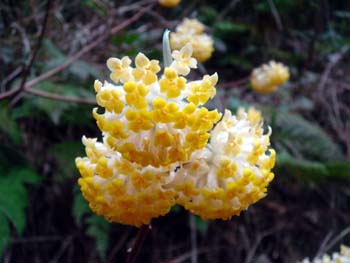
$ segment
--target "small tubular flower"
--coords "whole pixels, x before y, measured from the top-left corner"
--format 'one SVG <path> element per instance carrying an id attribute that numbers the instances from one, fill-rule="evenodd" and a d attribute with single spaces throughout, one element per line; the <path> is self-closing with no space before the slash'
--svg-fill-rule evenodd
<path id="1" fill-rule="evenodd" d="M 335 252 L 331 255 L 327 255 L 327 254 L 324 255 L 320 258 L 316 258 L 313 260 L 312 261 L 307 258 L 302 260 L 300 263 L 350 263 L 350 247 L 343 245 L 341 245 L 340 250 L 340 254 L 339 252 Z"/>
<path id="2" fill-rule="evenodd" d="M 212 38 L 208 35 L 204 33 L 204 25 L 196 19 L 191 19 L 185 18 L 182 23 L 177 26 L 176 32 L 171 34 L 171 46 L 173 50 L 179 50 L 183 47 L 188 43 L 191 43 L 193 51 L 193 57 L 197 59 L 198 62 L 203 62 L 209 59 L 214 51 L 213 42 Z"/>
<path id="3" fill-rule="evenodd" d="M 159 0 L 159 4 L 164 7 L 170 8 L 175 7 L 182 1 L 180 0 Z"/>
<path id="4" fill-rule="evenodd" d="M 175 189 L 179 192 L 178 202 L 193 213 L 199 215 L 205 219 L 214 219 L 218 218 L 227 219 L 238 214 L 252 204 L 263 198 L 266 194 L 266 187 L 275 176 L 271 171 L 275 162 L 275 151 L 269 148 L 269 142 L 270 130 L 267 134 L 263 134 L 261 118 L 258 118 L 257 111 L 253 109 L 249 109 L 249 111 L 240 110 L 237 116 L 232 116 L 230 111 L 226 110 L 222 120 L 215 126 L 210 135 L 211 141 L 204 150 L 196 152 L 193 156 L 193 160 L 182 166 L 177 172 L 175 183 L 174 181 Z"/>
<path id="5" fill-rule="evenodd" d="M 281 63 L 277 63 L 271 60 L 268 64 L 264 64 L 260 67 L 253 70 L 250 81 L 253 88 L 256 91 L 264 94 L 271 93 L 277 90 L 279 86 L 283 84 L 288 81 L 290 75 L 289 73 L 289 69 Z"/>
<path id="6" fill-rule="evenodd" d="M 158 78 L 157 73 L 161 71 L 158 61 L 149 59 L 140 52 L 135 59 L 135 68 L 128 56 L 121 59 L 113 58 L 107 60 L 107 65 L 111 72 L 111 78 L 115 84 L 95 80 L 96 101 L 103 110 L 93 109 L 93 115 L 99 128 L 102 132 L 102 141 L 83 137 L 86 156 L 76 158 L 76 165 L 81 175 L 78 181 L 82 192 L 94 212 L 105 217 L 108 221 L 138 226 L 149 224 L 151 219 L 166 214 L 174 204 L 180 204 L 192 212 L 206 219 L 227 219 L 243 210 L 266 195 L 266 187 L 273 178 L 272 168 L 275 160 L 275 151 L 269 148 L 269 138 L 271 131 L 263 134 L 261 113 L 253 109 L 239 111 L 235 117 L 227 110 L 224 117 L 216 110 L 210 110 L 203 105 L 216 95 L 215 85 L 218 81 L 218 74 L 203 76 L 201 80 L 189 81 L 186 77 L 192 68 L 196 67 L 196 61 L 192 56 L 192 47 L 188 44 L 178 51 L 174 51 L 171 57 L 175 59 L 162 69 L 162 73 Z"/>
<path id="7" fill-rule="evenodd" d="M 98 215 L 103 215 L 108 221 L 138 226 L 149 223 L 152 218 L 168 213 L 171 206 L 175 204 L 175 191 L 164 187 L 169 179 L 166 172 L 161 169 L 157 169 L 152 167 L 143 167 L 130 162 L 123 158 L 119 154 L 109 147 L 107 143 L 100 143 L 95 139 L 88 139 L 83 136 L 83 144 L 85 145 L 87 157 L 81 158 L 76 158 L 76 165 L 82 177 L 78 181 L 83 195 L 89 203 L 91 209 Z"/>

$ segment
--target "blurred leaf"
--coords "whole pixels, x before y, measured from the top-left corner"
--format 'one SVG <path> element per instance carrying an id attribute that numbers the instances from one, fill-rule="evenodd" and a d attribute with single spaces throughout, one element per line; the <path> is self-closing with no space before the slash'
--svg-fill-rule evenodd
<path id="1" fill-rule="evenodd" d="M 79 104 L 81 105 L 75 105 L 75 107 L 70 108 L 64 111 L 63 112 L 60 119 L 60 122 L 67 124 L 82 126 L 82 125 L 89 126 L 92 128 L 97 129 L 96 124 L 96 122 L 92 116 L 92 105 L 85 105 Z"/>
<path id="2" fill-rule="evenodd" d="M 100 72 L 93 66 L 81 60 L 78 60 L 69 67 L 69 69 L 70 73 L 71 73 L 77 77 L 81 80 L 84 81 L 88 80 L 89 77 L 98 78 L 101 76 Z"/>
<path id="3" fill-rule="evenodd" d="M 63 114 L 64 113 L 78 106 L 74 103 L 64 101 L 54 100 L 30 95 L 26 95 L 27 99 L 23 104 L 21 109 L 16 111 L 16 117 L 31 117 L 32 112 L 40 111 L 44 113 L 49 116 L 53 123 L 57 126 L 60 122 Z M 95 97 L 93 93 L 81 88 L 81 87 L 71 84 L 67 84 L 63 85 L 50 82 L 43 82 L 37 85 L 37 89 L 40 89 L 49 92 L 62 95 L 74 97 L 84 98 L 93 100 Z"/>
<path id="4" fill-rule="evenodd" d="M 96 249 L 99 255 L 102 259 L 106 259 L 106 253 L 108 248 L 110 224 L 102 217 L 93 214 L 86 220 L 88 225 L 87 232 L 87 234 L 96 239 Z"/>
<path id="5" fill-rule="evenodd" d="M 27 193 L 25 187 L 21 184 L 16 183 L 12 183 L 11 180 L 4 180 L 4 178 L 0 178 L 0 210 L 9 220 L 15 227 L 18 233 L 20 234 L 23 232 L 25 225 L 25 209 L 27 205 Z"/>
<path id="6" fill-rule="evenodd" d="M 2 258 L 3 253 L 10 239 L 10 231 L 9 226 L 7 220 L 3 214 L 1 212 L 0 214 L 0 258 Z"/>
<path id="7" fill-rule="evenodd" d="M 340 160 L 343 158 L 340 148 L 332 140 L 318 125 L 307 120 L 301 116 L 284 110 L 278 109 L 276 110 L 272 110 L 272 115 L 274 116 L 274 120 L 271 124 L 273 132 L 272 137 L 274 144 L 279 151 L 285 151 L 296 157 L 303 157 L 308 160 L 323 161 Z"/>
<path id="8" fill-rule="evenodd" d="M 79 225 L 84 224 L 88 225 L 87 226 L 86 234 L 94 238 L 96 242 L 96 249 L 99 256 L 103 259 L 105 259 L 109 241 L 109 237 L 110 225 L 104 218 L 93 213 L 89 207 L 87 202 L 82 195 L 77 186 L 74 191 L 74 199 L 73 208 L 72 212 L 76 222 Z M 88 215 L 85 219 L 84 216 L 86 214 Z"/>
<path id="9" fill-rule="evenodd" d="M 253 68 L 253 64 L 250 61 L 250 60 L 238 55 L 231 54 L 228 58 L 228 62 L 233 65 L 244 70 L 249 71 Z"/>
<path id="10" fill-rule="evenodd" d="M 75 166 L 75 158 L 84 154 L 83 146 L 81 142 L 73 141 L 67 141 L 62 143 L 56 144 L 50 147 L 49 151 L 48 151 L 50 155 L 54 156 L 58 163 L 58 172 L 67 176 L 74 174 L 77 170 Z"/>
<path id="11" fill-rule="evenodd" d="M 236 23 L 228 21 L 219 21 L 221 22 L 217 22 L 214 26 L 214 35 L 222 39 L 228 38 L 232 38 L 235 35 L 244 33 L 249 31 L 250 28 L 247 25 L 239 23 Z"/>
<path id="12" fill-rule="evenodd" d="M 323 181 L 328 178 L 346 180 L 350 180 L 350 161 L 342 162 L 325 162 L 309 161 L 295 158 L 285 152 L 282 152 L 277 155 L 276 169 L 277 173 L 281 175 L 286 174 L 294 176 L 299 179 L 303 181 L 311 180 L 314 181 Z"/>
<path id="13" fill-rule="evenodd" d="M 284 152 L 277 155 L 276 168 L 275 167 L 276 172 L 280 175 L 289 175 L 294 176 L 299 179 L 304 181 L 307 180 L 317 181 L 324 180 L 327 175 L 327 169 L 325 165 L 319 162 L 315 162 L 303 160 L 299 160 L 295 158 Z"/>
<path id="14" fill-rule="evenodd" d="M 299 1 L 281 0 L 274 0 L 273 2 L 275 5 L 277 10 L 280 12 L 294 11 L 295 8 L 298 7 Z M 268 1 L 259 1 L 258 3 L 254 5 L 256 10 L 260 12 L 271 12 L 271 8 Z"/>
<path id="15" fill-rule="evenodd" d="M 19 144 L 21 141 L 21 133 L 17 123 L 15 121 L 11 114 L 12 113 L 8 110 L 8 106 L 6 102 L 2 101 L 0 104 L 0 131 L 3 132 L 9 136 L 15 144 Z"/>
<path id="16" fill-rule="evenodd" d="M 123 34 L 118 34 L 113 36 L 112 38 L 112 42 L 117 46 L 124 44 L 130 45 L 139 40 L 140 38 L 140 34 L 135 33 L 131 32 L 126 32 Z"/>
<path id="17" fill-rule="evenodd" d="M 205 234 L 209 226 L 209 221 L 204 220 L 202 219 L 198 216 L 194 216 L 194 220 L 196 229 L 200 232 L 200 233 Z M 191 216 L 193 216 L 192 214 Z"/>
<path id="18" fill-rule="evenodd" d="M 100 74 L 99 70 L 92 65 L 82 60 L 78 60 L 68 67 L 68 72 L 82 81 L 86 81 L 90 77 L 99 78 Z M 43 65 L 44 71 L 47 71 L 65 62 L 67 57 L 51 40 L 45 39 L 43 45 L 50 59 Z"/>
<path id="19" fill-rule="evenodd" d="M 233 112 L 231 113 L 235 113 L 240 107 L 247 108 L 249 107 L 249 105 L 248 103 L 244 101 L 239 99 L 239 98 L 235 96 L 231 96 L 228 101 L 229 109 Z"/>
<path id="20" fill-rule="evenodd" d="M 335 10 L 334 15 L 340 18 L 349 19 L 350 19 L 350 13 L 349 11 L 345 11 L 341 10 L 343 11 L 336 11 Z"/>
<path id="21" fill-rule="evenodd" d="M 218 14 L 217 10 L 214 9 L 214 8 L 206 6 L 204 6 L 200 8 L 200 22 L 201 20 L 204 24 L 209 25 L 213 23 L 217 18 Z"/>
<path id="22" fill-rule="evenodd" d="M 327 168 L 329 176 L 344 179 L 344 178 L 349 180 L 350 178 L 350 161 L 347 161 L 343 162 L 329 162 L 325 164 Z"/>
<path id="23" fill-rule="evenodd" d="M 82 195 L 79 188 L 77 187 L 75 187 L 74 192 L 75 190 L 73 205 L 73 210 L 72 212 L 76 222 L 78 225 L 82 225 L 81 224 L 84 214 L 89 213 L 91 213 L 91 211 L 88 205 L 88 203 Z"/>
<path id="24" fill-rule="evenodd" d="M 314 102 L 311 100 L 305 97 L 300 97 L 295 100 L 293 100 L 290 106 L 289 105 L 290 109 L 295 110 L 301 110 L 310 111 L 314 109 Z"/>
<path id="25" fill-rule="evenodd" d="M 11 171 L 9 174 L 0 176 L 0 209 L 3 213 L 15 227 L 18 233 L 21 234 L 24 229 L 26 220 L 25 211 L 28 204 L 28 196 L 26 188 L 23 183 L 36 183 L 40 181 L 40 177 L 34 171 L 29 168 L 19 168 Z"/>
<path id="26" fill-rule="evenodd" d="M 182 209 L 183 208 L 179 205 L 176 205 L 172 206 L 170 211 L 174 213 L 179 213 Z"/>

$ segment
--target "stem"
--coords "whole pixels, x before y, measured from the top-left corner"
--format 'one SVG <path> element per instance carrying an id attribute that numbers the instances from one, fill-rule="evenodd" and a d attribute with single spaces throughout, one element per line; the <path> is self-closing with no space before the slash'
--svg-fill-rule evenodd
<path id="1" fill-rule="evenodd" d="M 197 248 L 197 234 L 196 227 L 195 216 L 192 214 L 190 214 L 190 221 L 191 239 L 191 263 L 197 263 L 198 261 L 198 260 L 197 253 L 198 255 Z"/>
<path id="2" fill-rule="evenodd" d="M 132 247 L 128 248 L 127 252 L 129 253 L 127 258 L 126 263 L 134 263 L 140 250 L 143 243 L 148 233 L 152 227 L 150 226 L 152 225 L 142 225 L 139 230 L 134 243 Z"/>

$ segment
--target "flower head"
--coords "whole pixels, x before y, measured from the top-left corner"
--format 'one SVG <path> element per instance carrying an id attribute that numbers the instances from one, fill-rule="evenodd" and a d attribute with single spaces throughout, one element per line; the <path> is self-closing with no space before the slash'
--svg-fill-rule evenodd
<path id="1" fill-rule="evenodd" d="M 96 107 L 93 111 L 93 115 L 102 134 L 102 140 L 83 138 L 87 157 L 76 158 L 76 165 L 81 175 L 78 182 L 83 193 L 93 211 L 111 221 L 138 226 L 149 223 L 152 218 L 166 214 L 174 204 L 180 204 L 194 213 L 209 219 L 219 218 L 227 219 L 243 210 L 266 195 L 266 187 L 273 177 L 271 170 L 274 164 L 275 152 L 268 148 L 270 132 L 263 134 L 261 114 L 252 108 L 247 112 L 242 110 L 234 117 L 228 110 L 221 121 L 221 114 L 216 110 L 210 110 L 203 105 L 216 94 L 215 86 L 218 80 L 218 74 L 208 75 L 199 80 L 189 81 L 185 77 L 196 64 L 196 60 L 191 57 L 191 45 L 186 45 L 179 51 L 174 51 L 172 55 L 174 61 L 162 69 L 162 75 L 158 77 L 156 73 L 160 70 L 158 61 L 148 59 L 142 52 L 136 56 L 134 68 L 127 57 L 120 59 L 108 59 L 107 64 L 112 73 L 111 77 L 114 83 L 95 81 L 96 101 L 104 109 L 101 113 Z"/>
<path id="2" fill-rule="evenodd" d="M 204 33 L 204 25 L 196 19 L 191 19 L 185 18 L 181 24 L 176 27 L 176 32 L 171 34 L 171 46 L 173 50 L 178 50 L 185 46 L 187 43 L 191 43 L 193 51 L 193 57 L 196 58 L 199 62 L 203 62 L 207 60 L 211 57 L 212 53 L 214 50 L 213 45 L 213 41 L 211 37 Z"/>
<path id="3" fill-rule="evenodd" d="M 159 0 L 159 4 L 164 7 L 170 8 L 175 7 L 182 1 L 180 0 Z"/>
<path id="4" fill-rule="evenodd" d="M 193 160 L 187 164 L 183 165 L 177 172 L 176 182 L 174 182 L 175 188 L 179 193 L 178 202 L 183 205 L 187 209 L 205 219 L 228 218 L 239 213 L 251 204 L 256 202 L 266 195 L 266 188 L 275 175 L 270 170 L 274 166 L 275 158 L 275 150 L 268 150 L 270 133 L 263 134 L 261 119 L 254 118 L 248 113 L 255 110 L 251 109 L 247 112 L 240 110 L 237 116 L 233 116 L 227 109 L 222 119 L 211 132 L 211 141 L 203 151 L 196 152 L 193 156 Z"/>
<path id="5" fill-rule="evenodd" d="M 251 77 L 251 84 L 254 90 L 260 93 L 264 93 L 265 94 L 273 92 L 277 90 L 279 86 L 285 83 L 289 78 L 289 72 L 288 68 L 281 63 L 277 63 L 273 61 L 270 61 L 269 64 L 264 64 L 260 67 L 253 70 Z"/>
<path id="6" fill-rule="evenodd" d="M 180 51 L 176 50 L 174 50 L 172 56 L 174 59 L 173 66 L 179 73 L 180 74 L 185 76 L 189 74 L 190 70 L 190 68 L 197 68 L 197 63 L 196 59 L 192 58 L 193 48 L 192 50 L 192 45 L 188 42 Z"/>

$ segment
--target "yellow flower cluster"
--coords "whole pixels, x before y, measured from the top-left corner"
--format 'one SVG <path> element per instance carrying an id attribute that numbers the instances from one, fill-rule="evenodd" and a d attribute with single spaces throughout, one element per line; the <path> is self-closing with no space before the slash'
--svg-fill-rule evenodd
<path id="1" fill-rule="evenodd" d="M 186 77 L 192 68 L 196 68 L 197 62 L 192 56 L 192 47 L 187 43 L 181 50 L 172 52 L 173 60 L 169 66 L 161 69 L 158 61 L 149 59 L 140 52 L 135 59 L 135 66 L 131 66 L 131 61 L 127 56 L 121 59 L 113 58 L 108 59 L 107 65 L 111 72 L 110 76 L 114 83 L 95 81 L 96 98 L 98 105 L 105 109 L 101 113 L 95 108 L 92 113 L 102 133 L 102 142 L 82 137 L 87 156 L 76 158 L 76 165 L 81 175 L 78 181 L 83 195 L 88 201 L 92 210 L 110 221 L 137 226 L 149 223 L 152 218 L 166 214 L 174 204 L 180 204 L 190 211 L 207 219 L 227 219 L 243 210 L 266 195 L 266 187 L 273 178 L 272 168 L 275 161 L 275 151 L 269 148 L 269 137 L 271 132 L 263 134 L 261 114 L 252 108 L 246 112 L 242 110 L 234 117 L 228 110 L 220 122 L 221 114 L 216 110 L 210 110 L 203 105 L 216 94 L 215 86 L 218 80 L 217 74 L 207 75 L 197 81 L 188 81 Z M 163 75 L 157 75 L 161 70 Z"/>
<path id="2" fill-rule="evenodd" d="M 182 23 L 177 26 L 176 32 L 171 34 L 170 42 L 173 50 L 179 50 L 188 43 L 191 43 L 193 48 L 193 57 L 197 59 L 198 62 L 203 62 L 209 59 L 214 51 L 213 42 L 212 38 L 208 35 L 203 32 L 205 28 L 203 24 L 196 19 L 191 19 L 185 18 Z"/>
<path id="3" fill-rule="evenodd" d="M 175 7 L 182 1 L 180 0 L 159 0 L 159 4 L 164 7 L 170 8 Z"/>
<path id="4" fill-rule="evenodd" d="M 288 81 L 290 76 L 288 67 L 285 66 L 281 63 L 276 63 L 275 61 L 270 61 L 268 64 L 264 64 L 260 67 L 253 70 L 251 77 L 251 84 L 254 90 L 260 93 L 266 94 L 271 93 L 277 90 L 279 86 L 283 84 Z"/>
<path id="5" fill-rule="evenodd" d="M 340 249 L 340 253 L 336 252 L 332 254 L 332 256 L 326 254 L 321 257 L 323 258 L 315 258 L 315 259 L 311 261 L 307 258 L 300 262 L 301 263 L 350 263 L 350 247 L 344 246 L 346 245 L 341 245 Z"/>

